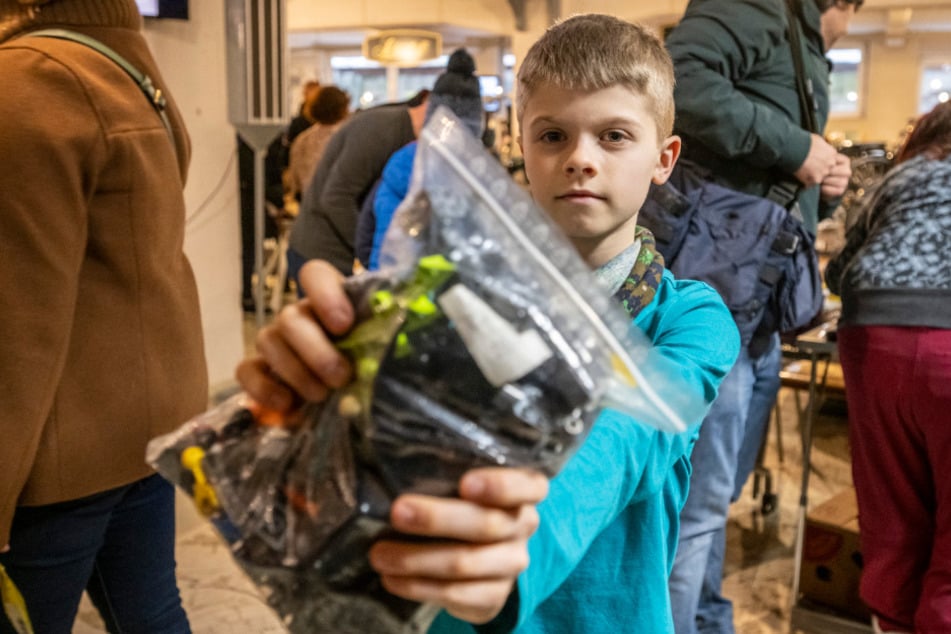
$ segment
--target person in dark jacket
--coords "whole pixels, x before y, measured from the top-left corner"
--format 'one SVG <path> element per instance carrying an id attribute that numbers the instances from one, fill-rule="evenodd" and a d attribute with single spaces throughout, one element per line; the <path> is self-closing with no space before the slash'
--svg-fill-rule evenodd
<path id="1" fill-rule="evenodd" d="M 823 54 L 843 34 L 860 0 L 691 0 L 681 21 L 665 41 L 675 66 L 675 132 L 683 138 L 683 158 L 711 172 L 713 181 L 732 189 L 765 197 L 773 186 L 782 181 L 801 184 L 798 201 L 807 229 L 815 233 L 820 197 L 832 199 L 844 193 L 851 172 L 848 161 L 819 135 L 804 129 L 799 104 L 795 69 L 788 35 L 786 2 L 790 3 L 802 45 L 803 70 L 813 87 L 818 129 L 824 129 L 829 109 L 828 86 L 830 64 Z M 768 331 L 745 346 L 704 422 L 691 459 L 693 470 L 689 497 L 681 515 L 681 532 L 678 553 L 669 584 L 677 634 L 701 632 L 733 633 L 732 604 L 720 595 L 726 522 L 730 500 L 736 499 L 754 464 L 779 387 L 780 345 L 778 333 Z"/>
<path id="2" fill-rule="evenodd" d="M 951 103 L 942 103 L 919 121 L 898 156 L 897 164 L 868 199 L 857 222 L 850 228 L 845 248 L 827 265 L 826 278 L 830 289 L 842 296 L 842 310 L 838 331 L 838 348 L 847 390 L 853 480 L 857 496 L 863 563 L 860 594 L 875 616 L 875 632 L 951 633 L 951 471 L 947 465 L 951 449 L 951 427 L 947 413 L 951 410 Z"/>
<path id="3" fill-rule="evenodd" d="M 355 258 L 355 238 L 358 215 L 362 203 L 381 173 L 386 162 L 394 152 L 416 138 L 424 120 L 429 90 L 424 90 L 406 103 L 381 106 L 355 114 L 329 141 L 311 182 L 305 189 L 298 216 L 291 231 L 288 255 L 288 275 L 296 280 L 297 272 L 306 260 L 317 258 L 327 260 L 346 276 L 352 272 Z"/>

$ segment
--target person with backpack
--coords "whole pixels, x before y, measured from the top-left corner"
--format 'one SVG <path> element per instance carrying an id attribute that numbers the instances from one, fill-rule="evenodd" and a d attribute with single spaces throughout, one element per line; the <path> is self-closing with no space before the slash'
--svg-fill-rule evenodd
<path id="1" fill-rule="evenodd" d="M 739 192 L 772 199 L 789 208 L 797 204 L 806 229 L 814 234 L 820 211 L 820 200 L 831 201 L 844 193 L 851 172 L 848 160 L 821 137 L 829 111 L 829 64 L 823 55 L 844 32 L 862 0 L 691 0 L 680 23 L 668 34 L 666 45 L 675 65 L 675 132 L 683 138 L 683 158 L 702 167 L 713 182 Z M 691 459 L 693 470 L 688 499 L 680 516 L 681 530 L 677 556 L 669 584 L 677 634 L 709 632 L 733 633 L 732 604 L 720 593 L 729 503 L 737 497 L 753 467 L 779 387 L 780 343 L 777 327 L 761 329 L 744 347 L 705 420 Z M 795 58 L 800 57 L 802 84 L 811 88 L 811 94 L 802 95 Z M 816 129 L 805 129 L 811 114 Z"/>

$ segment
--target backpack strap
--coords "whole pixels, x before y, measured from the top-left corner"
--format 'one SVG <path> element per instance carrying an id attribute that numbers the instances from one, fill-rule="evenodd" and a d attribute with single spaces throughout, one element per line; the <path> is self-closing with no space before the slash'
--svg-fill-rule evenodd
<path id="1" fill-rule="evenodd" d="M 177 147 L 171 125 L 166 112 L 167 102 L 161 90 L 155 86 L 151 78 L 139 70 L 114 50 L 96 39 L 77 32 L 64 29 L 44 29 L 25 33 L 24 37 L 33 36 L 60 39 L 71 41 L 87 46 L 113 61 L 136 83 L 160 118 L 177 157 Z"/>

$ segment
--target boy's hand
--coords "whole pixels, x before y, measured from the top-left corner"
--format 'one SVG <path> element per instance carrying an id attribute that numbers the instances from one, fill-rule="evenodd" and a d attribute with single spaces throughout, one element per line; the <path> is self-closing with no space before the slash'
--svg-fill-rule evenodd
<path id="1" fill-rule="evenodd" d="M 548 479 L 536 472 L 509 468 L 487 468 L 470 471 L 460 481 L 460 498 L 442 498 L 419 495 L 403 495 L 395 500 L 391 512 L 391 524 L 403 534 L 438 538 L 427 542 L 380 541 L 371 549 L 370 558 L 388 591 L 408 599 L 438 604 L 456 617 L 474 623 L 484 623 L 496 616 L 505 604 L 518 575 L 528 564 L 527 542 L 538 526 L 536 506 L 548 493 Z M 267 407 L 283 411 L 293 408 L 297 397 L 317 401 L 325 398 L 330 388 L 342 387 L 350 380 L 351 368 L 346 358 L 335 349 L 330 336 L 343 335 L 353 324 L 354 310 L 343 288 L 343 277 L 332 265 L 314 260 L 303 267 L 299 277 L 307 298 L 282 310 L 274 323 L 259 331 L 256 343 L 258 355 L 239 364 L 236 375 L 246 392 Z"/>
<path id="2" fill-rule="evenodd" d="M 351 303 L 343 288 L 343 276 L 331 265 L 322 261 L 310 261 L 301 270 L 299 278 L 307 298 L 282 309 L 273 323 L 259 331 L 256 340 L 257 355 L 240 363 L 236 371 L 236 377 L 246 392 L 264 406 L 281 411 L 291 410 L 297 397 L 312 401 L 325 400 L 330 388 L 343 387 L 351 378 L 351 367 L 347 358 L 334 347 L 330 336 L 342 335 L 353 325 L 354 313 Z"/>
<path id="3" fill-rule="evenodd" d="M 548 492 L 548 479 L 538 472 L 509 468 L 485 468 L 469 471 L 460 482 L 460 500 L 407 494 L 396 499 L 391 510 L 391 523 L 404 534 L 440 538 L 445 541 L 407 542 L 392 540 L 379 541 L 370 551 L 370 563 L 381 576 L 384 587 L 393 594 L 414 601 L 436 603 L 458 618 L 476 624 L 488 622 L 502 610 L 519 574 L 528 566 L 527 541 L 537 528 L 539 520 L 535 505 L 543 500 Z"/>
<path id="4" fill-rule="evenodd" d="M 9 544 L 3 545 L 5 546 L 0 547 L 0 554 L 8 552 L 10 549 L 10 548 Z"/>

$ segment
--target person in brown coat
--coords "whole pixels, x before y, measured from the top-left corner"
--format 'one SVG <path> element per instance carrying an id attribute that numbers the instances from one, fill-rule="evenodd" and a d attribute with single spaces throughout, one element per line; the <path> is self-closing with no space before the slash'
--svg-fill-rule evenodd
<path id="1" fill-rule="evenodd" d="M 184 125 L 140 31 L 142 21 L 133 0 L 0 0 L 0 58 L 4 87 L 0 94 L 0 307 L 0 549 L 0 563 L 23 594 L 36 632 L 70 632 L 82 593 L 88 590 L 111 632 L 188 632 L 189 628 L 176 585 L 174 567 L 174 496 L 172 487 L 152 472 L 143 459 L 148 439 L 175 428 L 207 405 L 207 378 L 196 284 L 183 249 L 185 208 L 182 191 L 189 161 L 189 144 Z M 115 62 L 81 43 L 29 35 L 31 31 L 54 27 L 80 32 L 110 47 L 152 79 L 167 99 L 171 133 L 135 83 Z M 13 631 L 0 612 L 0 634 Z"/>

